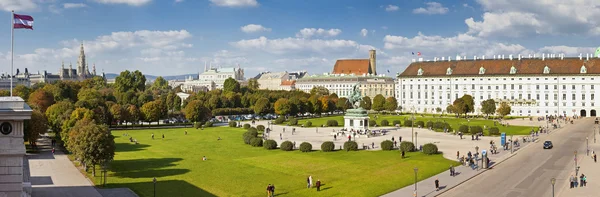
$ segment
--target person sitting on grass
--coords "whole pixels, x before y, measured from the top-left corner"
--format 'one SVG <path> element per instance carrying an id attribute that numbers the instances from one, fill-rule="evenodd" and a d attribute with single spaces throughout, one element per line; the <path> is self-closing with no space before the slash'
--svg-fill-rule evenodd
<path id="1" fill-rule="evenodd" d="M 206 161 L 207 160 L 206 156 L 203 156 L 203 161 Z"/>
<path id="2" fill-rule="evenodd" d="M 221 139 L 219 135 L 218 140 L 222 140 Z"/>

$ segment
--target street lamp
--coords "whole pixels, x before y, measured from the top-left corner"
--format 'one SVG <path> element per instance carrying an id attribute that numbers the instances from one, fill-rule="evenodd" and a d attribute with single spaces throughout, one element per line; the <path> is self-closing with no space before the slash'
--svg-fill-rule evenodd
<path id="1" fill-rule="evenodd" d="M 578 174 L 577 159 L 577 151 L 574 151 L 574 159 L 575 165 L 576 177 Z"/>
<path id="2" fill-rule="evenodd" d="M 589 141 L 587 136 L 586 139 L 586 155 L 589 156 Z"/>
<path id="3" fill-rule="evenodd" d="M 415 147 L 418 147 L 418 138 L 417 135 L 418 137 L 418 132 L 415 132 Z"/>
<path id="4" fill-rule="evenodd" d="M 157 180 L 154 176 L 153 180 L 154 188 L 154 197 L 156 197 L 156 186 Z"/>
<path id="5" fill-rule="evenodd" d="M 417 176 L 418 168 L 415 167 L 414 170 L 415 174 L 415 178 L 414 187 L 415 187 L 414 192 L 414 196 L 416 197 L 417 195 Z"/>
<path id="6" fill-rule="evenodd" d="M 414 142 L 414 126 L 415 116 L 414 118 L 415 109 L 413 105 L 412 109 L 413 107 L 412 114 L 411 127 L 412 137 L 411 135 L 412 140 L 411 140 L 414 144 L 415 140 Z"/>
<path id="7" fill-rule="evenodd" d="M 555 178 L 551 178 L 552 190 L 552 197 L 554 197 L 554 188 L 556 180 Z"/>

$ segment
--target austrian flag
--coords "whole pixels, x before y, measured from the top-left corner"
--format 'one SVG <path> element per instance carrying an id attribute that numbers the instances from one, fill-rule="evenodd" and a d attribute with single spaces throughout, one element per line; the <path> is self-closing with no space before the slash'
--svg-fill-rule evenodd
<path id="1" fill-rule="evenodd" d="M 14 26 L 12 26 L 16 29 L 24 28 L 25 29 L 29 29 L 33 30 L 33 24 L 34 20 L 33 17 L 32 17 L 28 15 L 22 15 L 14 14 Z"/>

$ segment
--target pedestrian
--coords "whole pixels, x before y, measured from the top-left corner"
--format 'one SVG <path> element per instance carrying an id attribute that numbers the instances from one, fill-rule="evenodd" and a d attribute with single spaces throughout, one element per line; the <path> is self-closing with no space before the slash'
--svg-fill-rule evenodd
<path id="1" fill-rule="evenodd" d="M 394 141 L 394 136 L 392 136 L 392 141 Z"/>
<path id="2" fill-rule="evenodd" d="M 597 162 L 597 158 L 595 153 L 593 156 L 593 157 L 595 164 Z"/>
<path id="3" fill-rule="evenodd" d="M 454 176 L 454 174 L 453 169 L 451 164 L 449 168 L 450 174 L 450 176 Z"/>
<path id="4" fill-rule="evenodd" d="M 320 179 L 319 181 L 318 179 L 316 183 L 317 191 L 320 191 L 320 188 L 321 184 Z"/>
<path id="5" fill-rule="evenodd" d="M 405 158 L 405 152 L 404 149 L 401 153 L 402 158 Z"/>
<path id="6" fill-rule="evenodd" d="M 312 187 L 313 183 L 313 181 L 312 176 L 309 176 L 309 188 Z"/>
<path id="7" fill-rule="evenodd" d="M 334 141 L 338 140 L 336 139 L 337 137 L 335 136 L 338 136 L 334 134 Z"/>
<path id="8" fill-rule="evenodd" d="M 402 142 L 402 136 L 399 136 L 398 140 L 399 138 L 399 142 Z"/>
<path id="9" fill-rule="evenodd" d="M 394 141 L 394 147 L 397 147 L 397 141 Z"/>
<path id="10" fill-rule="evenodd" d="M 271 197 L 271 184 L 269 184 L 266 189 L 267 191 L 267 197 Z"/>
<path id="11" fill-rule="evenodd" d="M 581 174 L 580 177 L 580 181 L 579 184 L 580 182 L 579 186 L 581 187 L 584 187 L 585 185 L 584 178 L 584 174 Z"/>
<path id="12" fill-rule="evenodd" d="M 154 134 L 151 135 L 152 139 L 154 139 Z"/>
<path id="13" fill-rule="evenodd" d="M 583 181 L 582 179 L 583 185 L 584 186 L 588 185 L 587 184 L 587 176 L 583 175 Z"/>
<path id="14" fill-rule="evenodd" d="M 436 177 L 435 183 L 436 191 L 439 191 L 439 181 Z"/>
<path id="15" fill-rule="evenodd" d="M 351 135 L 348 135 L 348 141 L 351 141 Z"/>
<path id="16" fill-rule="evenodd" d="M 574 178 L 572 174 L 569 179 L 570 183 L 570 189 L 574 188 Z"/>
<path id="17" fill-rule="evenodd" d="M 273 183 L 271 186 L 271 196 L 269 197 L 274 197 L 275 187 Z"/>
<path id="18" fill-rule="evenodd" d="M 162 139 L 166 138 L 165 137 L 163 133 L 162 135 Z"/>
<path id="19" fill-rule="evenodd" d="M 187 130 L 185 130 L 185 135 L 187 135 Z"/>
<path id="20" fill-rule="evenodd" d="M 285 132 L 285 126 L 283 129 L 283 132 Z"/>
<path id="21" fill-rule="evenodd" d="M 457 157 L 457 159 L 459 159 L 460 152 L 458 150 L 456 155 Z"/>
<path id="22" fill-rule="evenodd" d="M 294 150 L 296 147 L 296 142 L 294 140 L 293 144 Z"/>
<path id="23" fill-rule="evenodd" d="M 374 150 L 374 142 L 372 142 L 372 147 Z"/>
<path id="24" fill-rule="evenodd" d="M 307 177 L 307 188 L 310 188 L 311 184 L 310 186 L 310 177 L 311 176 Z"/>
<path id="25" fill-rule="evenodd" d="M 280 140 L 282 140 L 282 133 L 280 133 Z"/>

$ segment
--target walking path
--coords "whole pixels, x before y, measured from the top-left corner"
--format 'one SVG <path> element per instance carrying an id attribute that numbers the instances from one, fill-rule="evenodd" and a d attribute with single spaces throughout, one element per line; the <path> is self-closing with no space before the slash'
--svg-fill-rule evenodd
<path id="1" fill-rule="evenodd" d="M 600 164 L 595 162 L 592 157 L 592 151 L 595 151 L 597 155 L 600 154 L 600 134 L 598 128 L 594 129 L 596 130 L 591 130 L 588 137 L 589 149 L 589 157 L 584 151 L 586 150 L 580 151 L 578 154 L 577 161 L 580 168 L 578 175 L 584 174 L 588 179 L 587 183 L 585 187 L 581 187 L 570 189 L 569 181 L 568 180 L 571 175 L 575 176 L 575 170 L 574 159 L 572 159 L 572 170 L 568 177 L 558 177 L 555 179 L 561 179 L 566 180 L 564 184 L 560 184 L 555 185 L 555 190 L 558 191 L 555 196 L 566 196 L 589 197 L 596 197 L 600 191 L 600 181 L 598 181 L 600 176 L 600 170 L 598 167 Z M 546 184 L 551 184 L 549 179 Z M 596 136 L 593 135 L 594 131 L 596 132 Z M 596 142 L 594 142 L 594 137 L 596 137 Z M 579 183 L 579 175 L 577 178 Z M 596 128 L 600 125 L 595 125 Z M 585 141 L 582 143 L 586 143 Z"/>
<path id="2" fill-rule="evenodd" d="M 37 141 L 40 148 L 40 153 L 27 155 L 29 160 L 32 188 L 32 196 L 39 197 L 103 197 L 95 188 L 91 182 L 85 177 L 80 172 L 67 157 L 66 155 L 59 151 L 58 151 L 53 155 L 51 151 L 50 142 L 48 139 L 41 139 Z"/>

